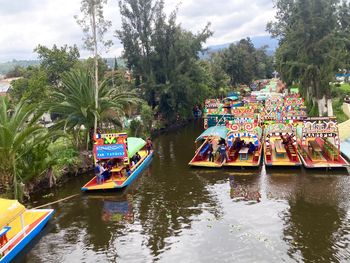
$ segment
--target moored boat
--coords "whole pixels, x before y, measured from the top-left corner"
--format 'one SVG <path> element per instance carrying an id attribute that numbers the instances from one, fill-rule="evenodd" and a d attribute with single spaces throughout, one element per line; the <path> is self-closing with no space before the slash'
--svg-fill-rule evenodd
<path id="1" fill-rule="evenodd" d="M 340 141 L 336 118 L 332 117 L 311 117 L 304 120 L 301 134 L 298 140 L 298 146 L 301 160 L 306 168 L 329 168 L 346 167 L 350 164 L 342 157 L 340 149 Z"/>
<path id="2" fill-rule="evenodd" d="M 301 166 L 301 162 L 297 152 L 296 142 L 296 138 L 293 126 L 291 124 L 283 123 L 275 123 L 267 126 L 264 131 L 264 160 L 266 166 Z"/>
<path id="3" fill-rule="evenodd" d="M 223 165 L 228 166 L 253 167 L 257 167 L 260 165 L 261 161 L 262 146 L 261 143 L 262 129 L 258 125 L 257 119 L 237 118 L 233 121 L 228 121 L 226 126 L 228 129 L 227 139 L 228 149 L 228 154 L 229 160 Z"/>
<path id="4" fill-rule="evenodd" d="M 83 191 L 101 190 L 114 189 L 118 189 L 126 187 L 134 181 L 150 163 L 154 155 L 153 150 L 147 151 L 146 147 L 146 143 L 143 139 L 132 137 L 128 138 L 126 133 L 119 133 L 115 134 L 100 134 L 96 135 L 94 147 L 94 156 L 95 162 L 105 162 L 105 164 L 109 170 L 108 177 L 99 182 L 99 181 L 96 175 L 80 189 Z M 136 154 L 140 157 L 135 161 L 131 161 Z"/>
<path id="5" fill-rule="evenodd" d="M 38 235 L 51 217 L 54 212 L 54 209 L 25 209 L 25 207 L 16 200 L 0 199 L 0 262 L 2 263 L 9 262 L 14 259 L 17 254 L 34 238 Z"/>
<path id="6" fill-rule="evenodd" d="M 221 157 L 217 154 L 216 154 L 218 145 L 219 146 L 220 142 L 226 139 L 227 132 L 227 128 L 224 126 L 215 126 L 207 129 L 196 139 L 195 143 L 202 142 L 199 148 L 196 147 L 195 155 L 189 163 L 190 166 L 205 167 L 218 168 L 222 167 L 223 163 L 221 161 Z M 213 154 L 213 160 L 209 160 L 210 154 Z M 212 150 L 209 148 L 212 147 Z"/>

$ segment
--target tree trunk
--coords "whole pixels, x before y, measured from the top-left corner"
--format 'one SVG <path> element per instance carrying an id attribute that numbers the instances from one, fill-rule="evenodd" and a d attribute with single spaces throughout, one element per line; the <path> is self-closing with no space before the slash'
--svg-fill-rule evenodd
<path id="1" fill-rule="evenodd" d="M 95 71 L 94 69 L 95 75 L 95 108 L 96 112 L 94 118 L 94 133 L 96 133 L 97 129 L 97 116 L 96 114 L 98 110 L 98 95 L 99 91 L 98 82 L 98 59 L 97 54 L 98 56 L 97 47 L 97 42 L 96 23 L 96 5 L 94 4 L 91 15 L 92 17 L 92 27 L 94 47 L 94 63 Z"/>
<path id="2" fill-rule="evenodd" d="M 328 116 L 330 117 L 334 116 L 333 108 L 332 104 L 332 100 L 331 99 L 327 99 L 327 104 Z"/>
<path id="3" fill-rule="evenodd" d="M 323 116 L 328 113 L 327 110 L 327 102 L 325 97 L 324 95 L 321 99 L 317 99 L 319 114 L 319 116 Z"/>

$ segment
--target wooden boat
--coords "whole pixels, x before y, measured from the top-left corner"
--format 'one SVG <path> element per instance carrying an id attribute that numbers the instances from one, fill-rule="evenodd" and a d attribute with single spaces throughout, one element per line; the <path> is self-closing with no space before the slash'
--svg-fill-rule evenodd
<path id="1" fill-rule="evenodd" d="M 303 163 L 306 168 L 329 168 L 346 167 L 350 164 L 341 156 L 339 135 L 336 118 L 334 117 L 311 117 L 304 120 L 301 134 L 298 140 L 299 155 Z"/>
<path id="2" fill-rule="evenodd" d="M 266 166 L 301 166 L 301 162 L 297 152 L 296 142 L 296 138 L 293 126 L 291 124 L 281 123 L 275 123 L 267 126 L 264 131 L 264 160 Z"/>
<path id="3" fill-rule="evenodd" d="M 0 262 L 2 263 L 9 262 L 14 259 L 17 254 L 35 237 L 38 235 L 51 217 L 54 212 L 54 209 L 25 209 L 25 207 L 16 200 L 0 199 Z"/>
<path id="4" fill-rule="evenodd" d="M 221 141 L 226 139 L 227 130 L 225 126 L 214 126 L 216 127 L 211 127 L 204 131 L 196 140 L 196 146 L 198 142 L 203 142 L 199 148 L 196 147 L 195 155 L 189 163 L 190 166 L 203 167 L 220 168 L 223 164 L 220 157 L 216 152 L 217 147 Z M 209 146 L 209 142 L 211 142 L 213 146 L 214 162 L 210 161 L 209 160 L 208 150 Z"/>
<path id="5" fill-rule="evenodd" d="M 229 160 L 223 165 L 228 166 L 253 167 L 258 167 L 261 162 L 262 145 L 261 144 L 262 129 L 258 125 L 257 119 L 238 118 L 233 121 L 227 122 L 228 133 L 227 136 L 227 143 L 229 147 L 228 152 Z M 251 149 L 249 149 L 249 143 L 251 143 Z"/>
<path id="6" fill-rule="evenodd" d="M 102 183 L 98 183 L 96 176 L 95 176 L 80 189 L 83 191 L 102 190 L 111 189 L 118 189 L 126 187 L 134 181 L 150 163 L 154 154 L 152 149 L 148 155 L 145 147 L 146 143 L 143 139 L 132 137 L 128 138 L 126 133 L 119 133 L 117 134 L 100 134 L 96 135 L 96 142 L 94 145 L 94 157 L 95 161 L 104 161 L 117 160 L 117 162 L 112 164 L 110 171 L 110 178 L 106 179 Z M 141 157 L 139 161 L 132 166 L 131 159 L 137 152 Z M 130 167 L 130 175 L 127 174 L 127 168 Z"/>

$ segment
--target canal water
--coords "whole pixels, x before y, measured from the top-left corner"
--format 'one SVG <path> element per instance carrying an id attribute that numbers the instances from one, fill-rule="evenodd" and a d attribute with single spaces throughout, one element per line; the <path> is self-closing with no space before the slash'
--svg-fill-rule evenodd
<path id="1" fill-rule="evenodd" d="M 18 256 L 15 262 L 168 262 L 346 262 L 350 262 L 350 178 L 347 171 L 313 171 L 301 169 L 267 169 L 263 167 L 259 170 L 237 169 L 227 169 L 213 170 L 191 168 L 187 165 L 194 153 L 194 140 L 202 131 L 201 123 L 193 123 L 180 130 L 167 133 L 154 140 L 155 156 L 151 165 L 133 185 L 124 191 L 89 194 L 80 193 L 80 188 L 91 176 L 79 176 L 71 179 L 67 184 L 51 193 L 35 197 L 30 205 L 35 206 L 78 193 L 77 197 L 51 206 L 55 211 L 55 215 L 37 239 Z"/>

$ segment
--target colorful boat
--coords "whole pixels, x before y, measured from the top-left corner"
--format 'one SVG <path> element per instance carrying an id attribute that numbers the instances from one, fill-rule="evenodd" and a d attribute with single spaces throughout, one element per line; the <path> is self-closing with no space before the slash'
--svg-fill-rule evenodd
<path id="1" fill-rule="evenodd" d="M 298 139 L 298 146 L 301 160 L 306 168 L 329 168 L 346 167 L 350 164 L 342 157 L 340 149 L 340 141 L 336 117 L 311 117 L 304 120 L 301 133 Z"/>
<path id="2" fill-rule="evenodd" d="M 291 124 L 283 123 L 268 124 L 264 131 L 264 160 L 266 166 L 301 166 L 301 162 L 297 152 L 296 142 L 296 138 L 294 128 Z"/>
<path id="3" fill-rule="evenodd" d="M 146 149 L 146 143 L 143 139 L 132 137 L 128 138 L 126 133 L 119 133 L 115 134 L 97 134 L 95 139 L 96 143 L 94 145 L 94 157 L 95 161 L 104 161 L 108 163 L 108 161 L 115 160 L 111 165 L 110 170 L 110 177 L 99 184 L 96 176 L 81 188 L 82 191 L 102 190 L 111 189 L 118 189 L 126 187 L 134 181 L 150 163 L 154 154 L 152 149 L 149 154 Z M 137 162 L 132 165 L 131 159 L 137 152 L 141 157 Z M 129 176 L 128 174 L 128 168 L 130 168 Z"/>
<path id="4" fill-rule="evenodd" d="M 213 126 L 215 127 L 210 127 L 206 130 L 197 138 L 195 142 L 196 144 L 196 148 L 195 155 L 189 163 L 190 166 L 203 167 L 220 168 L 223 164 L 220 157 L 216 153 L 217 148 L 221 140 L 225 140 L 227 133 L 227 128 L 224 126 Z M 213 147 L 214 161 L 209 161 L 209 156 L 208 152 L 209 148 L 209 143 L 211 143 Z M 197 148 L 197 142 L 202 142 L 201 147 Z"/>
<path id="5" fill-rule="evenodd" d="M 0 263 L 11 262 L 15 257 L 32 239 L 38 235 L 51 217 L 54 212 L 54 209 L 25 209 L 25 207 L 16 200 L 0 199 Z"/>
<path id="6" fill-rule="evenodd" d="M 257 119 L 237 118 L 233 121 L 228 121 L 226 126 L 228 129 L 227 139 L 227 143 L 229 147 L 228 152 L 229 160 L 223 165 L 228 166 L 253 167 L 257 167 L 261 164 L 262 147 L 261 143 L 262 129 L 258 125 Z"/>

